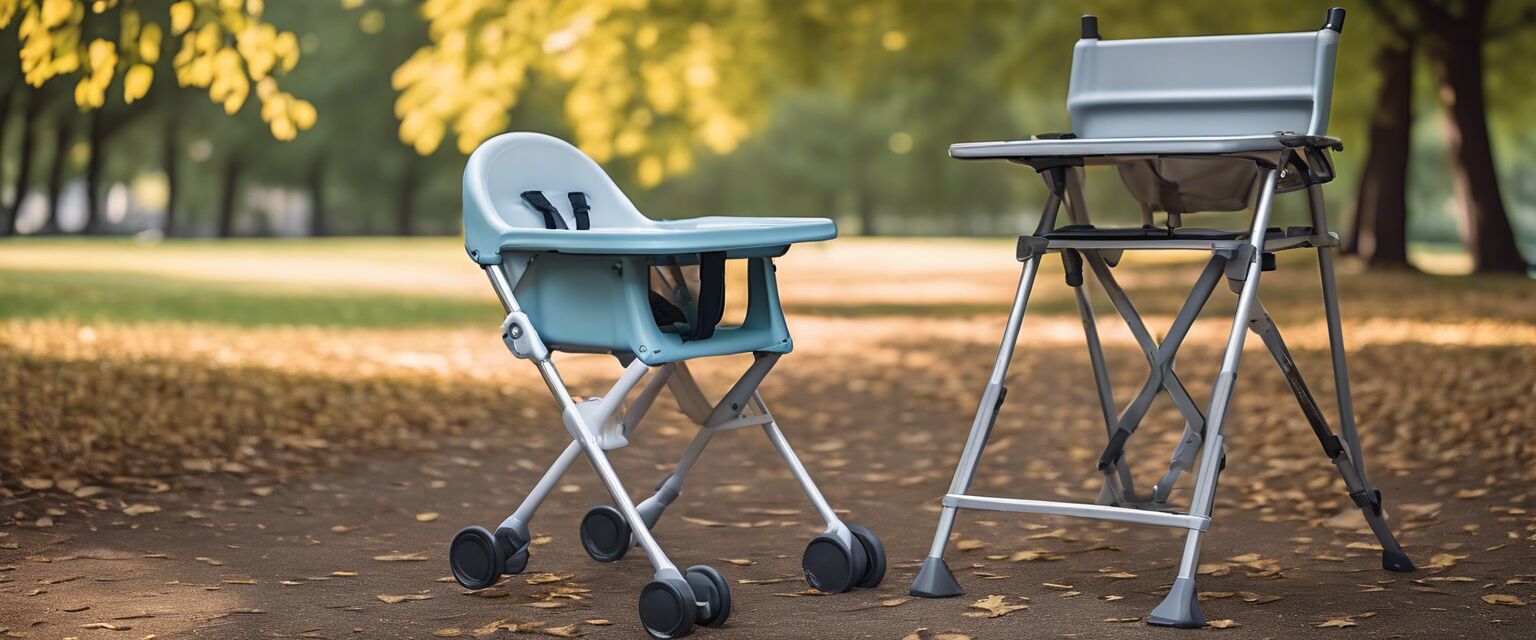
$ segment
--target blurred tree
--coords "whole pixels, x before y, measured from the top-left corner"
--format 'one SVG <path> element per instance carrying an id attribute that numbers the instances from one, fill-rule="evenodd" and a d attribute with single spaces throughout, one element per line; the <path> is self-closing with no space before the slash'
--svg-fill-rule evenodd
<path id="1" fill-rule="evenodd" d="M 735 149 L 766 116 L 769 91 L 782 61 L 808 51 L 794 45 L 800 31 L 774 29 L 782 21 L 800 21 L 808 7 L 828 7 L 826 2 L 795 4 L 734 0 L 634 2 L 627 0 L 426 0 L 421 8 L 431 41 L 396 70 L 392 81 L 400 93 L 395 105 L 401 139 L 423 154 L 434 152 L 451 129 L 461 153 L 468 154 L 483 140 L 508 128 L 508 111 L 517 104 L 532 74 L 540 74 L 567 84 L 564 110 L 579 146 L 600 163 L 620 158 L 632 162 L 637 181 L 645 187 L 691 170 L 698 146 L 722 154 Z"/>
<path id="2" fill-rule="evenodd" d="M 1536 7 L 1506 2 L 1501 5 L 1512 9 L 1495 20 L 1492 0 L 1412 0 L 1411 6 L 1424 32 L 1425 48 L 1436 70 L 1451 161 L 1451 175 L 1464 243 L 1472 258 L 1474 272 L 1527 272 L 1529 266 L 1521 253 L 1502 198 L 1488 125 L 1489 111 L 1485 86 L 1486 61 L 1483 51 L 1488 42 L 1536 25 Z"/>
<path id="3" fill-rule="evenodd" d="M 1372 110 L 1365 159 L 1358 183 L 1354 217 L 1351 222 L 1353 231 L 1345 236 L 1344 252 L 1358 254 L 1368 266 L 1380 268 L 1412 268 L 1408 260 L 1408 193 L 1415 69 L 1414 60 L 1418 30 L 1411 17 L 1405 19 L 1381 0 L 1370 0 L 1372 18 L 1385 27 L 1385 37 L 1379 46 L 1375 58 L 1380 77 L 1375 106 Z"/>
<path id="4" fill-rule="evenodd" d="M 317 115 L 313 105 L 280 89 L 276 77 L 294 68 L 299 56 L 296 36 L 263 21 L 264 0 L 0 0 L 0 30 L 16 25 L 20 67 L 26 84 L 38 90 L 58 78 L 79 75 L 73 87 L 73 104 L 83 111 L 104 108 L 108 89 L 119 83 L 125 105 L 144 99 L 153 84 L 157 64 L 179 36 L 180 42 L 169 67 L 180 86 L 206 89 L 208 97 L 232 115 L 241 109 L 253 87 L 261 105 L 260 114 L 274 137 L 283 141 L 312 126 Z M 87 142 L 92 145 L 87 166 L 89 188 L 87 226 L 94 227 L 100 193 L 99 176 L 101 148 L 123 124 L 122 113 L 96 115 L 89 123 Z M 65 153 L 55 152 L 48 171 L 49 217 L 44 229 L 57 230 L 57 197 L 65 169 Z M 29 185 L 32 144 L 24 144 L 16 197 L 6 229 L 13 232 L 17 208 Z M 61 111 L 56 114 L 55 147 L 62 152 L 73 139 L 74 121 Z M 29 107 L 29 122 L 35 122 L 43 106 Z"/>

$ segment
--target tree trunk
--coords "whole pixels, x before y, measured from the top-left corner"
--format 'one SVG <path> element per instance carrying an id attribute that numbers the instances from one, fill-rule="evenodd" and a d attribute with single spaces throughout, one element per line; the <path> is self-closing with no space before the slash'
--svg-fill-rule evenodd
<path id="1" fill-rule="evenodd" d="M 311 203 L 311 236 L 320 237 L 330 235 L 331 231 L 328 224 L 326 206 L 324 195 L 324 161 L 323 156 L 315 160 L 309 173 L 309 187 Z"/>
<path id="2" fill-rule="evenodd" d="M 400 190 L 397 196 L 397 210 L 396 214 L 397 234 L 401 236 L 409 236 L 414 235 L 414 205 L 416 197 L 418 177 L 418 163 L 415 157 L 407 159 L 405 168 L 400 178 Z"/>
<path id="3" fill-rule="evenodd" d="M 46 184 L 47 216 L 42 230 L 43 234 L 57 234 L 62 232 L 58 217 L 60 200 L 67 160 L 73 135 L 74 119 L 68 109 L 64 111 L 55 129 L 55 137 L 52 157 L 50 158 L 49 171 Z"/>
<path id="4" fill-rule="evenodd" d="M 233 236 L 237 194 L 239 187 L 239 181 L 242 170 L 241 157 L 238 152 L 231 154 L 225 165 L 221 188 L 218 215 L 217 235 L 221 238 L 228 238 Z"/>
<path id="5" fill-rule="evenodd" d="M 1521 255 L 1502 200 L 1487 124 L 1483 49 L 1487 2 L 1469 1 L 1462 16 L 1447 23 L 1430 25 L 1436 39 L 1430 50 L 1437 67 L 1447 140 L 1451 162 L 1451 175 L 1464 243 L 1472 257 L 1473 271 L 1477 273 L 1502 272 L 1526 273 L 1528 265 Z"/>
<path id="6" fill-rule="evenodd" d="M 1370 125 L 1368 155 L 1357 193 L 1354 237 L 1350 243 L 1358 254 L 1373 268 L 1409 268 L 1407 252 L 1407 190 L 1411 139 L 1414 54 L 1412 42 L 1385 45 L 1378 51 L 1377 66 L 1383 77 Z"/>
<path id="7" fill-rule="evenodd" d="M 13 80 L 0 98 L 0 175 L 4 175 L 5 159 L 3 153 L 4 148 L 5 134 L 9 131 L 8 126 L 12 106 L 15 102 L 16 86 L 19 82 Z M 0 230 L 0 234 L 5 233 Z"/>
<path id="8" fill-rule="evenodd" d="M 166 196 L 165 211 L 162 232 L 164 237 L 173 237 L 176 233 L 176 216 L 177 210 L 179 161 L 180 155 L 178 108 L 179 100 L 173 95 L 165 102 L 167 116 L 163 131 L 162 161 L 166 182 Z"/>
<path id="9" fill-rule="evenodd" d="M 859 189 L 856 194 L 856 213 L 860 222 L 860 231 L 859 235 L 869 237 L 877 234 L 876 221 L 876 210 L 873 199 L 866 189 Z"/>
<path id="10" fill-rule="evenodd" d="M 18 170 L 13 191 L 13 198 L 8 209 L 9 218 L 0 233 L 11 235 L 17 233 L 16 225 L 21 207 L 30 184 L 33 155 L 37 132 L 37 121 L 44 102 L 38 90 L 29 87 L 26 92 L 27 105 L 24 111 L 21 142 L 18 157 Z"/>
<path id="11" fill-rule="evenodd" d="M 86 193 L 87 204 L 85 222 L 81 232 L 85 234 L 100 232 L 102 207 L 101 199 L 104 193 L 101 183 L 107 133 L 106 121 L 103 114 L 105 110 L 99 108 L 92 112 L 90 119 L 89 144 L 89 158 L 85 169 Z"/>

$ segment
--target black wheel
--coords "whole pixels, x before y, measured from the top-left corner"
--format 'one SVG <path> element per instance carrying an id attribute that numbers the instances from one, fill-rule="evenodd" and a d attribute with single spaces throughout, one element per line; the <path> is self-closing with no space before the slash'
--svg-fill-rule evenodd
<path id="1" fill-rule="evenodd" d="M 684 576 L 698 601 L 707 603 L 707 609 L 702 609 L 696 612 L 696 624 L 713 627 L 723 626 L 731 611 L 731 596 L 727 582 L 718 571 L 706 565 L 697 565 L 687 569 Z"/>
<path id="2" fill-rule="evenodd" d="M 590 508 L 582 520 L 580 528 L 580 539 L 589 556 L 600 562 L 613 562 L 622 558 L 632 545 L 631 528 L 617 509 L 607 505 L 601 505 Z"/>
<path id="3" fill-rule="evenodd" d="M 503 567 L 503 573 L 509 575 L 521 574 L 526 569 L 529 558 L 529 541 L 526 536 L 509 527 L 503 527 L 496 530 L 495 539 L 496 543 L 504 558 Z"/>
<path id="4" fill-rule="evenodd" d="M 483 589 L 494 585 L 501 575 L 505 560 L 491 533 L 481 526 L 470 526 L 460 531 L 454 538 L 450 548 L 450 564 L 452 573 L 459 584 L 468 589 Z"/>
<path id="5" fill-rule="evenodd" d="M 802 559 L 802 566 L 807 582 L 812 588 L 829 593 L 842 593 L 850 590 L 865 575 L 868 561 L 862 544 L 856 542 L 851 545 L 845 543 L 833 534 L 823 533 L 812 540 L 807 546 Z"/>
<path id="6" fill-rule="evenodd" d="M 857 581 L 856 586 L 864 588 L 873 588 L 878 586 L 883 579 L 887 567 L 885 550 L 881 541 L 872 531 L 862 525 L 851 523 L 846 523 L 849 530 L 863 547 L 867 558 L 867 567 L 861 578 Z"/>
<path id="7" fill-rule="evenodd" d="M 641 620 L 648 634 L 655 638 L 667 639 L 684 637 L 690 633 L 695 622 L 696 610 L 695 597 L 688 582 L 676 579 L 652 580 L 642 590 L 639 600 L 639 612 Z"/>

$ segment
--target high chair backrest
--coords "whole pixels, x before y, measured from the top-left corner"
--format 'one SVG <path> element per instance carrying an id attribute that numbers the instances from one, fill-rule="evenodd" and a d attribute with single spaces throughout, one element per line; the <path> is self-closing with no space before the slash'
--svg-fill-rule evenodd
<path id="1" fill-rule="evenodd" d="M 1316 32 L 1110 40 L 1099 39 L 1095 17 L 1084 17 L 1083 36 L 1075 46 L 1068 97 L 1068 109 L 1075 134 L 1081 138 L 1224 136 L 1272 134 L 1278 132 L 1325 136 L 1328 122 L 1337 45 L 1343 25 L 1343 9 L 1333 9 L 1324 27 Z"/>
<path id="2" fill-rule="evenodd" d="M 560 139 L 539 133 L 517 132 L 499 135 L 483 143 L 470 157 L 466 166 L 463 184 L 463 209 L 466 244 L 472 255 L 493 258 L 500 249 L 496 244 L 500 235 L 514 228 L 546 229 L 546 217 L 522 198 L 525 192 L 539 192 L 558 212 L 564 232 L 580 233 L 569 196 L 573 192 L 584 193 L 591 210 L 587 213 L 592 228 L 648 226 L 653 222 L 640 213 L 597 163 L 577 148 Z"/>

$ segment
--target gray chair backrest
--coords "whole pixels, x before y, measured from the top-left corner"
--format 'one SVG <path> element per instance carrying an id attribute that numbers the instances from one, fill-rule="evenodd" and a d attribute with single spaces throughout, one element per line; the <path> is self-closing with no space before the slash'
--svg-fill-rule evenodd
<path id="1" fill-rule="evenodd" d="M 1085 36 L 1075 46 L 1067 104 L 1075 135 L 1084 138 L 1218 136 L 1270 134 L 1280 132 L 1326 136 L 1339 32 L 1331 24 L 1315 32 L 1112 40 L 1100 40 L 1085 18 Z"/>

